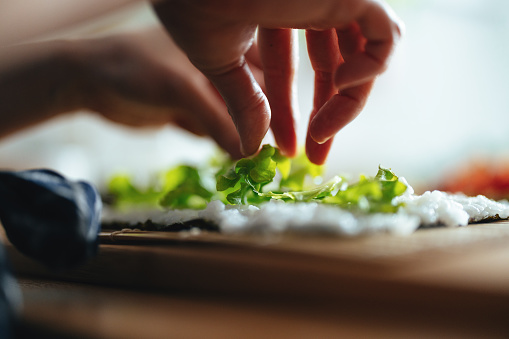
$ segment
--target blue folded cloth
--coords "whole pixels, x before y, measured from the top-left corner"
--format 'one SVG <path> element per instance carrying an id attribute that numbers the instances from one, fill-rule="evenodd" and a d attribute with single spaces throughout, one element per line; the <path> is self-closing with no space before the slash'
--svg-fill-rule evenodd
<path id="1" fill-rule="evenodd" d="M 53 269 L 61 270 L 76 266 L 96 254 L 98 247 L 98 234 L 100 230 L 100 218 L 102 203 L 99 195 L 94 187 L 84 181 L 70 181 L 54 171 L 43 169 L 16 172 L 8 171 L 0 171 L 0 220 L 11 243 L 21 252 Z M 0 338 L 8 338 L 8 330 L 18 299 L 14 294 L 18 291 L 16 282 L 9 272 L 6 258 L 2 248 L 0 248 Z"/>
<path id="2" fill-rule="evenodd" d="M 13 324 L 21 308 L 21 293 L 14 277 L 11 275 L 5 251 L 1 242 L 0 243 L 0 338 L 10 338 Z"/>
<path id="3" fill-rule="evenodd" d="M 100 230 L 100 217 L 102 205 L 100 197 L 95 188 L 86 182 L 78 181 L 70 181 L 54 171 L 44 169 L 15 172 L 0 172 L 0 218 L 9 239 L 18 250 L 36 260 L 54 269 L 63 269 L 72 267 L 84 261 L 96 253 L 98 245 L 98 234 Z"/>

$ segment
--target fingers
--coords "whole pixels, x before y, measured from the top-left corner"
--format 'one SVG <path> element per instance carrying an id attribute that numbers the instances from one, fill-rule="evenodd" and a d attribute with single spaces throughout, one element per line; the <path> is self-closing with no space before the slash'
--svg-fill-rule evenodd
<path id="1" fill-rule="evenodd" d="M 356 53 L 363 50 L 366 43 L 366 39 L 363 35 L 358 24 L 359 23 L 354 22 L 346 26 L 341 29 L 336 29 L 337 39 L 343 61 L 348 62 L 352 60 Z"/>
<path id="2" fill-rule="evenodd" d="M 352 55 L 350 59 L 339 67 L 335 75 L 335 84 L 338 90 L 359 85 L 374 79 L 378 75 L 382 73 L 387 67 L 390 56 L 401 33 L 400 25 L 390 9 L 377 2 L 372 2 L 357 20 L 359 31 L 358 36 L 363 36 L 362 48 L 360 48 Z"/>
<path id="3" fill-rule="evenodd" d="M 312 139 L 318 143 L 322 144 L 327 142 L 340 130 L 353 120 L 360 112 L 364 106 L 373 84 L 373 79 L 360 85 L 345 89 L 332 96 L 323 106 L 319 107 L 315 116 L 311 118 L 308 132 Z M 343 29 L 336 31 L 338 46 L 341 51 L 341 56 L 345 63 L 341 63 L 339 67 L 353 60 L 363 48 L 366 40 L 361 31 L 360 26 L 355 23 Z M 326 156 L 322 151 L 321 155 Z"/>
<path id="4" fill-rule="evenodd" d="M 185 116 L 180 115 L 175 121 L 178 125 L 184 123 L 183 127 L 193 133 L 201 135 L 205 134 L 210 136 L 218 145 L 229 153 L 232 157 L 236 159 L 242 156 L 239 136 L 233 123 L 224 106 L 224 104 L 215 94 L 211 89 L 205 91 L 206 87 L 197 85 L 196 83 L 191 82 L 182 86 L 182 90 L 180 93 L 181 106 L 186 113 Z M 192 111 L 192 115 L 188 114 Z"/>
<path id="5" fill-rule="evenodd" d="M 263 68 L 265 83 L 267 97 L 269 101 L 272 114 L 270 126 L 274 134 L 275 139 L 282 153 L 288 156 L 294 156 L 297 152 L 297 141 L 294 115 L 296 111 L 296 101 L 294 96 L 296 92 L 294 79 L 297 59 L 296 37 L 293 30 L 289 29 L 275 29 L 259 28 L 258 35 L 260 57 Z"/>
<path id="6" fill-rule="evenodd" d="M 253 76 L 243 56 L 238 64 L 215 72 L 207 71 L 202 71 L 214 85 L 224 99 L 237 130 L 240 137 L 241 146 L 241 150 L 244 155 L 251 155 L 258 151 L 260 144 L 268 129 L 270 121 L 270 110 L 267 100 L 260 87 Z"/>
<path id="7" fill-rule="evenodd" d="M 312 66 L 315 72 L 313 108 L 310 118 L 310 123 L 320 109 L 336 92 L 333 80 L 335 71 L 342 60 L 339 50 L 338 41 L 336 33 L 332 28 L 328 30 L 320 31 L 310 30 L 306 31 L 306 37 L 309 57 Z M 311 136 L 309 125 L 306 140 L 306 153 L 310 161 L 316 164 L 323 164 L 326 159 L 332 143 L 332 139 L 322 144 L 317 143 Z"/>
<path id="8" fill-rule="evenodd" d="M 312 117 L 309 127 L 309 133 L 313 140 L 321 144 L 326 142 L 336 134 L 340 130 L 353 120 L 361 111 L 365 104 L 368 96 L 372 88 L 374 80 L 369 80 L 361 85 L 348 88 L 340 91 L 332 97 L 318 109 L 316 115 Z M 344 63 L 340 63 L 339 67 L 349 62 L 357 57 L 358 53 L 362 51 L 365 45 L 366 40 L 360 27 L 357 23 L 353 23 L 342 29 L 338 29 L 335 33 L 337 37 L 338 45 Z"/>
<path id="9" fill-rule="evenodd" d="M 250 65 L 252 65 L 259 69 L 262 69 L 262 62 L 260 56 L 257 40 L 254 40 L 251 46 L 247 52 L 245 54 L 246 59 Z"/>
<path id="10" fill-rule="evenodd" d="M 311 136 L 308 131 L 306 138 L 305 150 L 308 158 L 312 163 L 319 165 L 323 165 L 326 160 L 331 147 L 332 146 L 333 138 L 331 138 L 324 143 L 320 144 L 313 140 Z"/>
<path id="11" fill-rule="evenodd" d="M 216 88 L 221 95 L 226 105 L 240 137 L 242 151 L 246 156 L 255 153 L 259 148 L 261 142 L 269 127 L 270 121 L 270 110 L 268 101 L 249 68 L 245 56 L 252 44 L 257 25 L 233 18 L 220 16 L 217 12 L 225 14 L 220 5 L 212 5 L 207 2 L 199 2 L 194 4 L 184 1 L 167 1 L 157 3 L 154 7 L 157 14 L 176 42 L 185 52 L 194 66 L 204 74 Z"/>
<path id="12" fill-rule="evenodd" d="M 263 69 L 260 68 L 253 64 L 248 60 L 247 59 L 248 65 L 252 73 L 254 78 L 262 90 L 265 94 L 266 96 L 266 89 L 264 75 Z"/>
<path id="13" fill-rule="evenodd" d="M 374 81 L 369 81 L 368 83 L 344 90 L 339 93 L 334 95 L 317 113 L 315 117 L 311 121 L 309 128 L 309 132 L 313 140 L 319 143 L 324 143 L 334 136 L 340 130 L 353 120 L 361 111 L 365 104 L 372 87 Z"/>
<path id="14" fill-rule="evenodd" d="M 356 22 L 357 34 L 350 33 L 351 43 L 345 37 L 343 46 L 338 46 L 338 36 L 341 44 L 343 31 L 328 30 L 327 34 L 308 39 L 310 57 L 314 63 L 316 84 L 313 115 L 309 128 L 309 149 L 315 152 L 314 162 L 324 161 L 329 145 L 322 146 L 317 144 L 329 141 L 333 134 L 354 118 L 360 111 L 371 88 L 373 79 L 385 69 L 399 32 L 398 26 L 388 9 L 383 7 L 381 1 L 335 0 L 323 0 L 316 3 L 303 0 L 292 1 L 224 2 L 201 2 L 171 1 L 155 7 L 163 22 L 196 67 L 206 75 L 223 97 L 239 133 L 244 154 L 255 153 L 270 123 L 269 101 L 274 113 L 271 125 L 279 145 L 284 152 L 291 155 L 295 147 L 295 131 L 291 96 L 294 67 L 286 54 L 292 49 L 285 28 L 343 28 L 351 22 Z M 253 66 L 257 64 L 255 48 L 250 51 L 256 25 L 279 29 L 260 29 L 259 48 L 261 62 L 265 76 L 267 99 L 263 94 L 244 58 L 251 58 Z M 324 44 L 319 41 L 324 38 Z"/>
<path id="15" fill-rule="evenodd" d="M 259 56 L 253 57 L 249 52 L 246 55 L 246 60 L 254 78 L 259 85 L 263 92 L 266 93 L 266 91 L 263 71 L 260 63 Z M 217 90 L 212 83 L 209 82 L 210 86 L 208 87 L 211 88 L 217 97 L 223 102 L 224 102 L 220 94 Z M 252 49 L 248 50 L 252 52 Z M 255 52 L 258 53 L 258 51 Z"/>
<path id="16" fill-rule="evenodd" d="M 342 66 L 358 59 L 358 55 L 366 48 L 367 40 L 359 23 L 353 23 L 341 29 L 322 31 L 308 31 L 306 35 L 311 63 L 315 72 L 315 91 L 313 112 L 310 119 L 306 144 L 306 152 L 311 162 L 323 165 L 332 144 L 332 139 L 335 134 L 353 120 L 361 111 L 365 104 L 374 82 L 373 78 L 363 79 L 361 84 L 345 88 L 334 95 L 336 89 L 335 78 Z"/>
<path id="17" fill-rule="evenodd" d="M 249 49 L 245 54 L 246 62 L 247 62 L 252 73 L 255 79 L 260 86 L 264 93 L 266 94 L 266 90 L 263 69 L 262 62 L 260 56 L 257 40 L 255 39 Z"/>

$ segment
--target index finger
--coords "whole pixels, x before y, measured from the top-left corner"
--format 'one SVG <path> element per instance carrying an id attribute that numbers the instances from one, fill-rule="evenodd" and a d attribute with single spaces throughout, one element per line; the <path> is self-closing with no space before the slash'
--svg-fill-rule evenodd
<path id="1" fill-rule="evenodd" d="M 296 65 L 295 31 L 288 29 L 276 29 L 260 28 L 258 33 L 260 56 L 263 67 L 267 97 L 271 108 L 271 121 L 270 125 L 274 135 L 276 142 L 283 154 L 290 156 L 295 156 L 297 149 L 297 141 L 294 115 L 296 111 L 295 86 L 294 78 Z"/>
<path id="2" fill-rule="evenodd" d="M 313 69 L 315 73 L 313 108 L 310 117 L 309 122 L 313 120 L 319 110 L 336 92 L 333 81 L 334 73 L 338 66 L 343 60 L 339 50 L 338 41 L 334 28 L 320 31 L 314 30 L 306 30 L 306 38 L 309 58 Z M 317 143 L 312 137 L 310 131 L 310 124 L 309 124 L 305 145 L 307 157 L 313 163 L 322 165 L 325 161 L 332 145 L 332 138 L 321 144 Z"/>

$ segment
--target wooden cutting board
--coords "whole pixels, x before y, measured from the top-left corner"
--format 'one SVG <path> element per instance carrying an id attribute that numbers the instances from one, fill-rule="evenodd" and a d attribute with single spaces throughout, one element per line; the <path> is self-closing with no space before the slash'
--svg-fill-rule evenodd
<path id="1" fill-rule="evenodd" d="M 287 235 L 275 237 L 251 236 L 233 236 L 204 232 L 189 232 L 173 233 L 124 231 L 119 232 L 103 230 L 99 255 L 78 269 L 60 273 L 51 272 L 17 252 L 11 245 L 7 247 L 16 272 L 20 276 L 89 283 L 164 294 L 185 293 L 195 295 L 221 296 L 230 300 L 249 299 L 279 300 L 280 305 L 297 301 L 301 304 L 319 305 L 320 310 L 359 307 L 377 308 L 381 314 L 387 311 L 411 314 L 415 317 L 441 319 L 456 323 L 462 328 L 490 329 L 499 333 L 509 333 L 507 318 L 509 311 L 509 221 L 502 221 L 459 228 L 440 228 L 419 230 L 410 236 L 384 235 L 351 239 Z"/>
<path id="2" fill-rule="evenodd" d="M 100 234 L 101 244 L 99 256 L 82 267 L 73 271 L 57 274 L 59 276 L 73 277 L 78 280 L 101 281 L 139 286 L 224 290 L 234 289 L 245 290 L 278 290 L 280 286 L 270 280 L 283 279 L 289 273 L 303 276 L 297 280 L 312 283 L 312 276 L 327 275 L 336 280 L 369 279 L 396 282 L 404 281 L 460 289 L 481 290 L 509 298 L 509 269 L 504 270 L 509 252 L 509 221 L 496 222 L 457 228 L 440 228 L 420 230 L 409 236 L 385 235 L 351 239 L 309 236 L 279 236 L 273 237 L 251 236 L 234 236 L 203 232 L 182 232 L 178 233 L 131 231 L 118 232 L 105 230 Z M 21 273 L 55 275 L 10 248 L 16 270 Z M 267 277 L 263 270 L 274 271 L 275 276 Z M 263 279 L 255 277 L 254 271 L 262 275 Z M 249 274 L 254 277 L 245 279 Z M 258 279 L 264 281 L 255 284 Z M 300 285 L 294 281 L 291 285 Z M 312 294 L 320 291 L 308 291 Z"/>

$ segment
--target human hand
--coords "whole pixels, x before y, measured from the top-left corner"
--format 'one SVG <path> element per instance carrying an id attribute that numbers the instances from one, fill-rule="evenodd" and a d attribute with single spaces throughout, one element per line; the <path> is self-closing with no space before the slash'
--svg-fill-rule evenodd
<path id="1" fill-rule="evenodd" d="M 232 156 L 237 159 L 241 156 L 239 138 L 222 99 L 207 78 L 194 67 L 186 56 L 174 43 L 165 31 L 161 28 L 142 33 L 117 36 L 96 40 L 90 40 L 87 44 L 77 42 L 82 51 L 79 63 L 84 78 L 82 92 L 88 94 L 81 99 L 81 105 L 98 113 L 110 120 L 133 127 L 148 126 L 158 126 L 170 123 L 177 125 L 197 135 L 208 135 Z M 259 80 L 263 83 L 263 75 L 255 65 L 251 65 L 252 70 Z"/>
<path id="2" fill-rule="evenodd" d="M 243 154 L 255 153 L 270 124 L 279 147 L 286 154 L 291 156 L 296 153 L 297 144 L 295 131 L 293 78 L 295 70 L 295 59 L 291 28 L 306 29 L 309 55 L 315 72 L 314 106 L 309 125 L 306 148 L 308 156 L 312 162 L 320 164 L 325 161 L 333 136 L 359 114 L 365 103 L 375 77 L 385 70 L 390 56 L 400 35 L 398 20 L 387 6 L 376 0 L 295 0 L 279 1 L 261 0 L 257 1 L 241 0 L 194 1 L 174 0 L 154 4 L 156 12 L 177 43 L 187 54 L 192 63 L 212 82 L 224 99 L 240 136 Z M 253 43 L 257 27 L 259 54 L 265 77 L 266 97 L 246 65 L 245 58 Z"/>
<path id="3" fill-rule="evenodd" d="M 83 109 L 89 109 L 113 121 L 130 126 L 160 126 L 170 122 L 198 135 L 208 135 L 235 158 L 241 157 L 239 138 L 222 99 L 206 77 L 195 68 L 161 27 L 150 31 L 113 36 L 98 39 L 67 41 L 53 41 L 21 45 L 1 50 L 0 67 L 0 136 L 4 136 L 63 113 Z M 262 84 L 263 75 L 256 65 L 251 65 L 251 70 Z"/>

